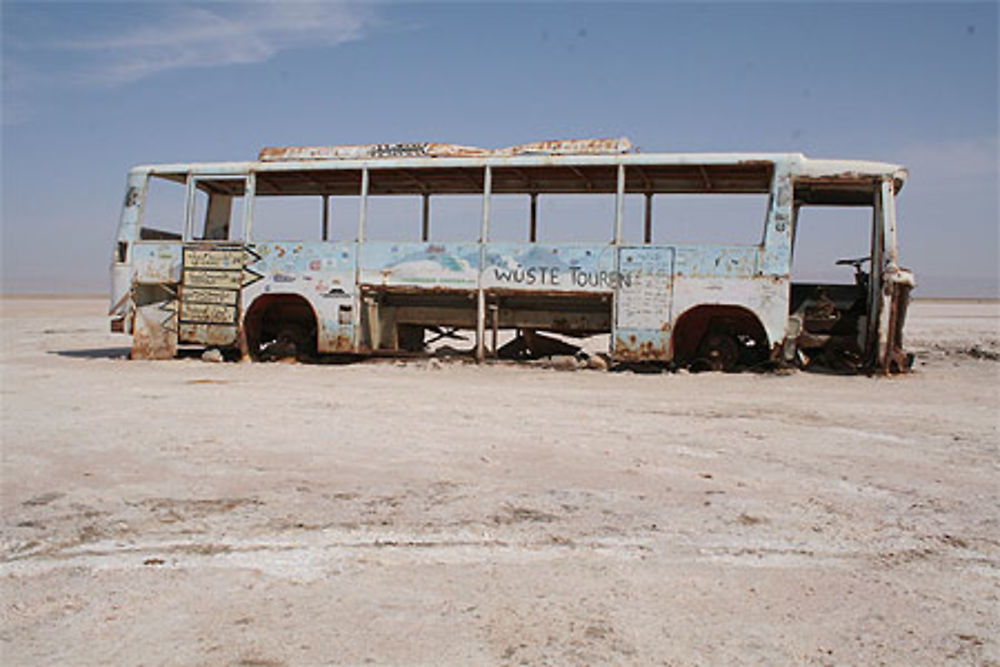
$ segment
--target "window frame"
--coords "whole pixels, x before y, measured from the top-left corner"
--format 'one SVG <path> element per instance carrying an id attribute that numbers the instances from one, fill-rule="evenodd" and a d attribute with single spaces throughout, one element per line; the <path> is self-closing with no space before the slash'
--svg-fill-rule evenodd
<path id="1" fill-rule="evenodd" d="M 182 238 L 184 242 L 216 242 L 221 243 L 248 242 L 252 226 L 252 220 L 255 178 L 252 172 L 247 174 L 232 174 L 188 173 L 186 181 L 186 194 L 184 230 Z M 207 181 L 242 181 L 243 189 L 243 203 L 238 236 L 233 234 L 234 210 L 230 209 L 229 230 L 228 239 L 209 239 L 196 237 L 194 232 L 198 223 L 195 219 L 198 183 Z M 204 234 L 206 220 L 200 220 L 201 234 Z M 208 197 L 211 202 L 211 192 L 205 189 L 201 189 Z M 208 205 L 206 205 L 206 218 L 208 213 Z"/>

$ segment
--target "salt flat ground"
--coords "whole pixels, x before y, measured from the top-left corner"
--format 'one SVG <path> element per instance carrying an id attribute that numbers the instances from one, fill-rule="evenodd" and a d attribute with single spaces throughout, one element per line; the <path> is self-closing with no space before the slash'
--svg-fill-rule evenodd
<path id="1" fill-rule="evenodd" d="M 108 333 L 102 300 L 9 299 L 2 301 L 2 502 L 0 661 L 7 665 L 138 664 L 276 665 L 338 663 L 417 664 L 1000 664 L 1000 362 L 986 358 L 1000 352 L 1000 310 L 995 302 L 916 302 L 907 331 L 918 360 L 914 375 L 889 379 L 811 374 L 638 374 L 415 362 L 312 365 L 127 361 L 127 338 Z"/>

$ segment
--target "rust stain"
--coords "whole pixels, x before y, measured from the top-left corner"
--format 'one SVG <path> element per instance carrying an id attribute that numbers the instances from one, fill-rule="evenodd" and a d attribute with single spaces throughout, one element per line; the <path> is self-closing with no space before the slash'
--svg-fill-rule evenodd
<path id="1" fill-rule="evenodd" d="M 133 337 L 133 343 L 130 358 L 134 360 L 160 360 L 173 358 L 173 351 L 168 346 L 162 345 L 150 337 L 141 335 L 137 332 Z"/>
<path id="2" fill-rule="evenodd" d="M 355 350 L 353 340 L 349 337 L 341 334 L 326 340 L 325 350 L 333 353 L 340 352 L 354 352 Z"/>
<path id="3" fill-rule="evenodd" d="M 238 341 L 238 331 L 236 325 L 183 322 L 179 327 L 181 341 L 221 347 L 230 346 Z"/>
<path id="4" fill-rule="evenodd" d="M 909 302 L 910 285 L 898 283 L 892 283 L 891 288 L 891 308 L 888 326 L 888 339 L 886 353 L 881 365 L 881 370 L 884 374 L 909 372 L 912 364 L 912 357 L 905 352 L 902 345 L 902 331 Z"/>
<path id="5" fill-rule="evenodd" d="M 467 288 L 457 288 L 437 286 L 432 286 L 422 287 L 401 285 L 395 286 L 390 286 L 370 284 L 361 284 L 359 289 L 363 295 L 384 293 L 401 294 L 428 294 L 426 293 L 461 295 L 470 298 L 474 298 L 476 294 L 476 290 Z"/>
<path id="6" fill-rule="evenodd" d="M 642 362 L 643 361 L 666 361 L 670 359 L 668 348 L 666 345 L 658 344 L 652 341 L 646 341 L 636 344 L 637 340 L 635 335 L 629 335 L 629 342 L 624 341 L 621 337 L 616 337 L 615 353 L 615 357 L 622 360 Z"/>
<path id="7" fill-rule="evenodd" d="M 176 319 L 175 301 L 160 301 L 138 306 L 135 311 L 131 358 L 151 360 L 158 359 L 169 359 L 175 356 L 177 348 Z"/>
<path id="8" fill-rule="evenodd" d="M 528 291 L 522 289 L 490 287 L 484 290 L 488 296 L 505 297 L 522 297 L 529 296 L 533 298 L 537 297 L 556 298 L 583 298 L 605 302 L 609 300 L 612 292 L 610 288 L 601 291 L 567 290 L 556 290 L 532 289 Z"/>

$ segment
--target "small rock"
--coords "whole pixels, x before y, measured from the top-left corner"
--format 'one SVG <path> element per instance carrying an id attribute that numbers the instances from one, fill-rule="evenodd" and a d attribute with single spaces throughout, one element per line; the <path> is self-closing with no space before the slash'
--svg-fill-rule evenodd
<path id="1" fill-rule="evenodd" d="M 208 349 L 202 354 L 201 359 L 206 362 L 217 363 L 224 361 L 223 355 L 221 351 L 215 348 Z"/>
<path id="2" fill-rule="evenodd" d="M 607 360 L 601 356 L 597 355 L 591 355 L 586 361 L 586 368 L 594 370 L 607 371 L 609 367 Z"/>
<path id="3" fill-rule="evenodd" d="M 437 359 L 430 359 L 427 364 L 427 368 L 431 370 L 440 370 L 443 366 L 441 362 Z"/>
<path id="4" fill-rule="evenodd" d="M 43 506 L 52 502 L 65 496 L 65 494 L 60 492 L 47 492 L 29 499 L 23 502 L 22 505 L 27 506 Z"/>
<path id="5" fill-rule="evenodd" d="M 579 362 L 574 356 L 564 355 L 551 356 L 548 366 L 553 369 L 567 371 L 579 369 Z"/>

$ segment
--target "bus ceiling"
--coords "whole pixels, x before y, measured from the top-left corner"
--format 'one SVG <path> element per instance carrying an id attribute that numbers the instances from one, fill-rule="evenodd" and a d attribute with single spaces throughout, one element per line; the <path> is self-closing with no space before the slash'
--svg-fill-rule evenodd
<path id="1" fill-rule="evenodd" d="M 850 178 L 845 176 L 836 178 L 796 178 L 794 196 L 796 205 L 843 206 L 870 206 L 874 204 L 877 192 L 881 186 L 881 179 L 868 176 L 861 176 Z M 894 178 L 894 189 L 897 194 L 903 185 L 903 178 Z"/>
<path id="2" fill-rule="evenodd" d="M 770 191 L 773 168 L 772 162 L 739 165 L 629 165 L 625 167 L 625 192 L 631 194 L 656 193 L 766 193 Z M 617 165 L 569 165 L 554 166 L 500 166 L 491 168 L 491 193 L 496 194 L 614 194 L 617 190 Z M 369 195 L 478 195 L 484 192 L 484 168 L 439 166 L 413 167 L 382 167 L 375 165 L 369 167 Z M 265 168 L 255 171 L 256 180 L 255 193 L 259 196 L 294 196 L 317 195 L 351 196 L 360 194 L 362 175 L 361 168 L 282 170 L 269 170 Z M 239 196 L 244 192 L 241 178 L 198 176 L 198 187 L 209 192 Z M 157 176 L 183 182 L 181 175 L 153 173 Z"/>

